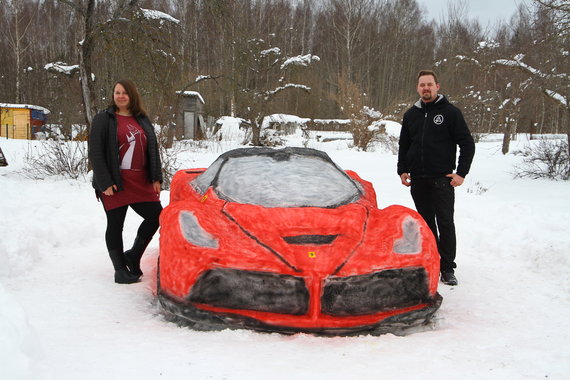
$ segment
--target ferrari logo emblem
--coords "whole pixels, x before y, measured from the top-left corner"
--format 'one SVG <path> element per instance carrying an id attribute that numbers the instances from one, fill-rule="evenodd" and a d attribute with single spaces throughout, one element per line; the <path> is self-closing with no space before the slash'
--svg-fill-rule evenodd
<path id="1" fill-rule="evenodd" d="M 313 251 L 309 251 L 308 253 L 308 257 L 311 258 L 316 258 L 316 252 Z"/>

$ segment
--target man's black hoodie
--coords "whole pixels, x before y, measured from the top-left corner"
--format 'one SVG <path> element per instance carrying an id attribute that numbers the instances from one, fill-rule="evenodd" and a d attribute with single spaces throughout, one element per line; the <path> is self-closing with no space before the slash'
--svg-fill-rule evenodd
<path id="1" fill-rule="evenodd" d="M 431 178 L 444 176 L 452 173 L 456 166 L 456 147 L 461 148 L 456 173 L 463 178 L 468 174 L 475 151 L 474 141 L 460 110 L 454 106 L 442 95 L 438 95 L 438 97 L 434 102 L 426 103 L 420 100 L 404 114 L 399 143 L 399 149 L 397 170 L 399 175 L 409 172 L 412 178 Z"/>

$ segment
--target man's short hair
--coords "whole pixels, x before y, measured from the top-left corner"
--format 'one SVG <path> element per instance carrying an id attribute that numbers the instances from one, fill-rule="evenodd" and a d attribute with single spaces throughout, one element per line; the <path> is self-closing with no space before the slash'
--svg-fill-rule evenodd
<path id="1" fill-rule="evenodd" d="M 435 83 L 438 84 L 438 80 L 437 76 L 434 71 L 430 70 L 420 70 L 417 76 L 417 82 L 418 82 L 420 77 L 428 75 L 432 75 L 435 80 Z"/>

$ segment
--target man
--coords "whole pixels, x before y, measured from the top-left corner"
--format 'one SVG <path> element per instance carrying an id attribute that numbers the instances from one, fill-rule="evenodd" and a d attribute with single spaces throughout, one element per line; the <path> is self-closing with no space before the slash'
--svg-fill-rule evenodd
<path id="1" fill-rule="evenodd" d="M 417 78 L 417 89 L 420 99 L 404 114 L 400 137 L 397 170 L 403 185 L 411 188 L 411 194 L 417 210 L 422 216 L 432 231 L 437 241 L 440 258 L 441 281 L 448 285 L 457 285 L 458 281 L 454 274 L 456 251 L 456 240 L 454 220 L 454 203 L 455 199 L 454 188 L 461 185 L 469 171 L 475 150 L 474 141 L 460 110 L 454 106 L 442 95 L 438 94 L 440 87 L 435 72 L 428 70 L 421 70 Z M 456 155 L 457 145 L 460 149 L 457 170 L 453 172 L 456 167 Z"/>

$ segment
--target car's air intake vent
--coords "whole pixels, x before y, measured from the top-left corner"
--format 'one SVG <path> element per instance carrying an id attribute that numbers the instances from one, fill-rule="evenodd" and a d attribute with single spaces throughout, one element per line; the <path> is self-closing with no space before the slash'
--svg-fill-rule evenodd
<path id="1" fill-rule="evenodd" d="M 429 286 L 428 275 L 424 268 L 403 268 L 401 269 L 389 269 L 369 274 L 342 277 L 332 276 L 326 279 L 323 288 L 323 293 L 321 298 L 322 312 L 329 315 L 340 316 L 369 315 L 417 305 L 429 301 Z"/>
<path id="2" fill-rule="evenodd" d="M 249 310 L 284 314 L 301 315 L 306 314 L 309 307 L 309 293 L 303 278 L 277 273 L 249 271 L 234 269 L 212 269 L 203 273 L 198 279 L 192 290 L 189 298 L 191 302 L 209 305 L 223 308 Z"/>
<path id="3" fill-rule="evenodd" d="M 296 236 L 287 236 L 282 238 L 289 244 L 298 245 L 320 245 L 331 244 L 335 240 L 338 235 L 298 235 Z"/>

